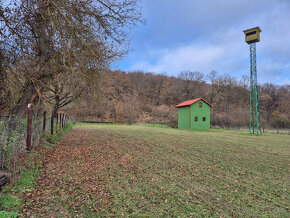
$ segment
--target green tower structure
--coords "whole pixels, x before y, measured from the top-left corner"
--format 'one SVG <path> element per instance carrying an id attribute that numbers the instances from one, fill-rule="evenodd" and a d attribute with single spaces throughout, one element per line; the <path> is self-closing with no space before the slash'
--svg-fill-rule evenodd
<path id="1" fill-rule="evenodd" d="M 255 130 L 256 128 L 256 133 L 257 135 L 261 135 L 261 131 L 260 112 L 259 96 L 258 91 L 257 75 L 256 52 L 256 43 L 260 41 L 260 34 L 261 30 L 258 26 L 247 30 L 244 30 L 245 36 L 245 41 L 249 44 L 250 48 L 250 134 L 255 134 Z"/>

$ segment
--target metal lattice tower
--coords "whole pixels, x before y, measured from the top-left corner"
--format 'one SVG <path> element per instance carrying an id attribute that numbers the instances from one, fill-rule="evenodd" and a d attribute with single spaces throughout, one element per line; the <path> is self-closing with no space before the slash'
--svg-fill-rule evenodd
<path id="1" fill-rule="evenodd" d="M 258 26 L 247 30 L 244 30 L 245 36 L 245 41 L 249 44 L 250 48 L 250 134 L 255 134 L 255 130 L 256 128 L 256 133 L 257 135 L 261 135 L 261 131 L 260 112 L 259 96 L 258 92 L 257 75 L 256 50 L 256 42 L 260 42 L 260 34 L 261 30 Z"/>
<path id="2" fill-rule="evenodd" d="M 257 75 L 256 56 L 256 43 L 252 43 L 251 45 L 250 43 L 250 134 L 254 134 L 255 132 L 255 126 L 256 128 L 256 134 L 259 135 L 261 134 L 260 112 L 259 96 L 258 92 Z"/>

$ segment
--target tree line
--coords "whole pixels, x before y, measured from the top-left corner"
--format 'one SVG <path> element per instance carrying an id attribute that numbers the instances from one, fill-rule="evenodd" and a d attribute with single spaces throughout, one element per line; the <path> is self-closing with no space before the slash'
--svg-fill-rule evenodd
<path id="1" fill-rule="evenodd" d="M 79 99 L 75 104 L 71 105 L 70 110 L 76 116 L 78 120 L 87 120 L 132 123 L 138 122 L 170 124 L 168 125 L 177 126 L 177 111 L 174 106 L 186 100 L 198 98 L 204 98 L 214 106 L 211 112 L 211 122 L 212 126 L 227 128 L 246 128 L 249 124 L 249 104 L 250 100 L 249 87 L 249 79 L 246 75 L 238 79 L 226 74 L 221 74 L 215 71 L 205 74 L 200 72 L 188 71 L 183 71 L 176 77 L 159 74 L 140 72 L 135 72 L 109 71 L 103 78 L 98 85 L 100 92 L 96 95 L 89 94 L 84 97 Z M 289 128 L 290 120 L 290 85 L 281 86 L 267 83 L 259 86 L 262 128 Z"/>

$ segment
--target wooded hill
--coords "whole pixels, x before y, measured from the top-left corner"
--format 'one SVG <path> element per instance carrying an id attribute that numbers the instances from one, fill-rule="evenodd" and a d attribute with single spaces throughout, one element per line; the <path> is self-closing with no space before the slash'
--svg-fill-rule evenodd
<path id="1" fill-rule="evenodd" d="M 204 98 L 213 105 L 211 116 L 211 125 L 216 127 L 229 128 L 240 128 L 248 126 L 249 118 L 249 79 L 246 75 L 238 79 L 226 74 L 221 75 L 214 71 L 206 75 L 199 72 L 192 72 L 186 71 L 182 72 L 176 77 L 158 74 L 139 72 L 133 72 L 112 71 L 107 72 L 99 84 L 99 91 L 97 95 L 92 95 L 88 93 L 76 102 L 69 106 L 68 111 L 78 120 L 109 122 L 126 123 L 152 123 L 165 124 L 173 126 L 177 126 L 177 110 L 174 106 L 184 101 L 196 98 Z M 259 86 L 262 128 L 280 127 L 285 128 L 289 128 L 290 118 L 290 85 L 280 86 L 268 83 Z"/>

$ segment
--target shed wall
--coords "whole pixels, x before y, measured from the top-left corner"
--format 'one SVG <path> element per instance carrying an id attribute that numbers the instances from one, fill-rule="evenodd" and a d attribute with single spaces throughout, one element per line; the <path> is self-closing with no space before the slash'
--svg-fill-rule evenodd
<path id="1" fill-rule="evenodd" d="M 188 106 L 184 106 L 186 107 L 182 107 L 178 108 L 178 128 L 181 129 L 187 129 L 188 131 L 189 127 L 189 111 L 190 107 Z"/>
<path id="2" fill-rule="evenodd" d="M 201 129 L 199 130 L 206 129 L 210 129 L 210 106 L 203 101 L 201 100 L 191 105 L 191 129 Z M 202 107 L 200 109 L 199 104 L 200 103 L 202 103 Z M 206 121 L 204 123 L 203 118 L 204 117 L 206 117 Z M 198 121 L 195 121 L 195 117 L 198 117 Z"/>

